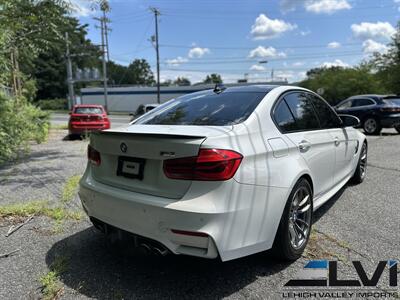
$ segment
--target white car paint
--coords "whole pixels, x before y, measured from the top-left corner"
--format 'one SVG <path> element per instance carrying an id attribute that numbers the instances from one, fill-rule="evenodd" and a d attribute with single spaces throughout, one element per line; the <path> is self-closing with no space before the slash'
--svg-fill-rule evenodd
<path id="1" fill-rule="evenodd" d="M 283 93 L 293 90 L 308 91 L 291 85 L 273 88 L 244 122 L 230 126 L 187 126 L 131 125 L 124 129 L 112 130 L 94 135 L 91 139 L 91 145 L 101 153 L 102 163 L 100 168 L 89 163 L 80 184 L 79 194 L 87 214 L 115 227 L 158 241 L 174 253 L 210 258 L 220 257 L 225 261 L 266 250 L 272 247 L 280 220 L 289 195 L 297 180 L 303 176 L 311 177 L 314 194 L 314 211 L 332 197 L 354 174 L 361 151 L 355 152 L 355 148 L 364 142 L 365 136 L 353 127 L 282 134 L 271 118 L 271 111 L 275 102 Z M 243 154 L 243 160 L 233 178 L 225 181 L 203 181 L 173 180 L 166 177 L 162 171 L 162 161 L 168 157 L 161 157 L 160 152 L 175 152 L 175 157 L 184 157 L 196 155 L 199 148 L 231 149 Z M 114 176 L 116 168 L 116 155 L 121 155 L 119 148 L 122 141 L 128 145 L 126 156 L 145 157 L 157 171 L 150 173 L 142 182 Z M 198 236 L 187 236 L 173 233 L 171 229 L 205 233 L 208 237 Z M 306 152 L 300 149 L 299 144 L 305 144 Z M 170 135 L 165 140 L 162 135 Z"/>

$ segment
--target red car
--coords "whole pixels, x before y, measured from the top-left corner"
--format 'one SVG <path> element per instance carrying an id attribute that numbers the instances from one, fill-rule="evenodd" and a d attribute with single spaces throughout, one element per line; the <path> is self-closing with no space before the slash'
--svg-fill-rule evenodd
<path id="1" fill-rule="evenodd" d="M 102 130 L 110 128 L 110 121 L 106 112 L 102 105 L 75 105 L 72 110 L 70 114 L 69 124 L 69 135 L 79 135 L 88 132 Z"/>

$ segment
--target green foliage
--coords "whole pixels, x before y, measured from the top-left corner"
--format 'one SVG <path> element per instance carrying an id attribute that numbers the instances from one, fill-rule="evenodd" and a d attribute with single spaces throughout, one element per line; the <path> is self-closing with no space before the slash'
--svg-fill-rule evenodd
<path id="1" fill-rule="evenodd" d="M 17 157 L 20 149 L 29 150 L 29 141 L 33 140 L 40 143 L 46 140 L 48 134 L 49 124 L 49 115 L 29 103 L 23 98 L 10 98 L 0 94 L 0 163 Z"/>
<path id="2" fill-rule="evenodd" d="M 43 100 L 39 100 L 36 104 L 43 110 L 64 110 L 68 109 L 68 100 L 66 99 L 41 99 Z"/>
<path id="3" fill-rule="evenodd" d="M 179 77 L 174 81 L 174 85 L 175 84 L 179 86 L 190 86 L 191 84 L 190 80 L 187 78 L 183 77 Z"/>
<path id="4" fill-rule="evenodd" d="M 212 83 L 217 84 L 217 83 L 221 83 L 223 82 L 221 76 L 218 74 L 212 73 L 214 74 L 209 75 L 208 74 L 203 82 L 204 83 L 208 84 Z"/>
<path id="5" fill-rule="evenodd" d="M 25 217 L 32 215 L 41 215 L 46 216 L 56 221 L 61 221 L 66 219 L 79 220 L 81 219 L 82 215 L 80 212 L 76 212 L 68 211 L 63 207 L 59 206 L 53 207 L 49 206 L 48 201 L 41 200 L 39 201 L 34 201 L 18 203 L 15 203 L 3 206 L 0 206 L 0 217 L 14 216 Z"/>
<path id="6" fill-rule="evenodd" d="M 140 85 L 151 85 L 155 83 L 154 76 L 149 64 L 145 59 L 136 59 L 127 66 L 120 65 L 116 63 L 111 61 L 107 63 L 108 71 L 108 76 L 111 84 L 117 85 L 121 84 Z"/>
<path id="7" fill-rule="evenodd" d="M 373 72 L 369 64 L 361 64 L 360 66 L 352 68 L 333 67 L 329 68 L 320 68 L 312 69 L 307 72 L 307 79 L 299 83 L 299 85 L 314 91 L 321 89 L 324 91 L 322 95 L 329 103 L 333 105 L 350 96 L 359 94 L 378 93 L 385 93 L 385 90 Z"/>
<path id="8" fill-rule="evenodd" d="M 400 21 L 397 26 L 397 33 L 393 36 L 392 41 L 388 46 L 389 48 L 387 52 L 382 54 L 376 53 L 372 61 L 372 62 L 377 70 L 376 76 L 381 82 L 384 87 L 391 93 L 400 94 Z"/>
<path id="9" fill-rule="evenodd" d="M 62 195 L 62 202 L 67 203 L 65 202 L 70 202 L 74 198 L 76 194 L 78 189 L 79 181 L 81 177 L 80 175 L 76 175 L 69 177 L 63 188 Z"/>
<path id="10" fill-rule="evenodd" d="M 59 276 L 67 270 L 68 265 L 68 261 L 67 257 L 63 256 L 58 256 L 53 262 L 50 267 L 51 271 L 50 271 L 39 278 L 39 282 L 41 283 L 42 287 L 43 299 L 56 299 L 62 289 L 62 284 L 59 280 Z"/>

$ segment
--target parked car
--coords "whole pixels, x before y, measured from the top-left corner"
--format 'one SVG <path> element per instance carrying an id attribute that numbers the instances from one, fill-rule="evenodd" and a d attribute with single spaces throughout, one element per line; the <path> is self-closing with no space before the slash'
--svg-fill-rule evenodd
<path id="1" fill-rule="evenodd" d="M 70 117 L 68 126 L 70 135 L 79 135 L 88 132 L 98 131 L 100 130 L 109 129 L 111 124 L 109 119 L 107 113 L 102 105 L 75 105 L 72 109 L 70 113 Z"/>
<path id="2" fill-rule="evenodd" d="M 383 128 L 395 128 L 400 134 L 400 96 L 376 95 L 356 95 L 358 96 L 353 96 L 341 102 L 335 106 L 336 111 L 341 114 L 349 114 L 358 117 L 361 121 L 361 126 L 367 134 L 379 134 Z"/>
<path id="3" fill-rule="evenodd" d="M 130 115 L 131 117 L 131 121 L 132 121 L 140 116 L 141 116 L 146 113 L 152 110 L 158 106 L 160 105 L 158 104 L 140 104 L 137 109 L 135 113 L 131 113 Z"/>
<path id="4" fill-rule="evenodd" d="M 367 163 L 367 142 L 365 136 L 353 127 L 360 123 L 354 116 L 338 116 L 325 100 L 313 92 L 299 87 L 256 85 L 207 90 L 182 96 L 161 105 L 124 128 L 99 132 L 92 135 L 88 151 L 88 164 L 80 184 L 79 194 L 84 209 L 95 226 L 107 234 L 122 232 L 132 233 L 137 244 L 161 254 L 169 252 L 206 258 L 220 258 L 225 261 L 273 248 L 283 259 L 292 260 L 299 258 L 307 244 L 312 226 L 313 212 L 326 202 L 350 180 L 359 184 L 365 179 Z"/>

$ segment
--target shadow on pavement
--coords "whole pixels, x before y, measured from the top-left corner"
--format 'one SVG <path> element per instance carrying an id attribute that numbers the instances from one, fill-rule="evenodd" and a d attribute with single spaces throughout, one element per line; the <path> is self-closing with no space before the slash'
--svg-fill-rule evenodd
<path id="1" fill-rule="evenodd" d="M 99 299 L 132 298 L 148 298 L 152 299 L 167 298 L 189 298 L 193 299 L 202 298 L 219 298 L 230 295 L 245 287 L 260 277 L 268 277 L 286 268 L 291 264 L 275 262 L 273 256 L 266 253 L 262 253 L 223 263 L 219 259 L 209 260 L 185 256 L 168 255 L 164 257 L 160 257 L 129 250 L 131 246 L 126 242 L 112 246 L 106 242 L 105 237 L 92 227 L 65 238 L 53 245 L 46 255 L 46 262 L 50 269 L 53 262 L 57 257 L 68 257 L 67 270 L 60 275 L 60 279 L 65 285 L 86 296 Z M 269 287 L 274 288 L 274 282 Z"/>

